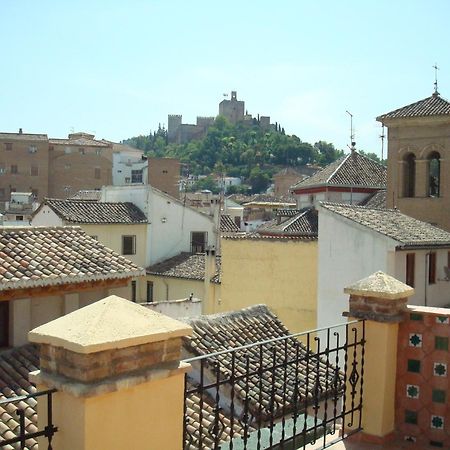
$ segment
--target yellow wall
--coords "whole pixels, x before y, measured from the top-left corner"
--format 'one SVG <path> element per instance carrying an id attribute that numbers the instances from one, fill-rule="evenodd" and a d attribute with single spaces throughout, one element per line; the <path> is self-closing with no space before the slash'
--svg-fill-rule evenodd
<path id="1" fill-rule="evenodd" d="M 53 405 L 53 418 L 59 429 L 53 440 L 53 448 L 58 449 L 83 450 L 121 450 L 125 449 L 142 450 L 178 450 L 182 448 L 184 372 L 167 378 L 151 381 L 126 389 L 90 398 L 78 398 L 59 390 L 54 396 Z M 39 414 L 40 427 L 45 426 L 46 413 Z M 45 410 L 45 399 L 38 406 Z M 47 388 L 44 384 L 38 388 Z"/>
<path id="2" fill-rule="evenodd" d="M 230 311 L 257 304 L 266 304 L 283 322 L 291 332 L 298 332 L 312 329 L 316 327 L 317 319 L 317 241 L 295 240 L 257 239 L 222 239 L 222 273 L 221 300 L 215 311 Z"/>
<path id="3" fill-rule="evenodd" d="M 128 259 L 141 267 L 145 267 L 146 261 L 146 250 L 147 246 L 146 237 L 147 224 L 141 224 L 130 225 L 124 224 L 114 224 L 108 225 L 104 224 L 94 225 L 80 224 L 81 228 L 90 236 L 97 236 L 99 242 L 121 255 L 122 253 L 122 235 L 136 235 L 136 255 L 123 255 Z"/>

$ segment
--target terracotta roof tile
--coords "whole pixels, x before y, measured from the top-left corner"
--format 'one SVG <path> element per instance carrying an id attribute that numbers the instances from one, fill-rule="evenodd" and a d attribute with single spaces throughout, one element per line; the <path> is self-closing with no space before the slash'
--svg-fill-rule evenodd
<path id="1" fill-rule="evenodd" d="M 450 115 L 450 102 L 440 97 L 439 94 L 434 94 L 429 97 L 392 111 L 377 117 L 377 121 L 382 121 L 385 119 L 406 118 Z"/>
<path id="2" fill-rule="evenodd" d="M 296 374 L 301 374 L 303 382 L 298 385 L 304 403 L 307 394 L 312 395 L 314 389 L 320 391 L 322 398 L 337 394 L 335 390 L 331 389 L 336 370 L 333 366 L 320 359 L 312 353 L 308 354 L 309 364 L 309 371 L 306 370 L 306 361 L 301 357 L 306 357 L 307 349 L 295 337 L 289 337 L 289 333 L 281 321 L 264 305 L 257 305 L 237 311 L 188 319 L 185 320 L 194 329 L 191 337 L 183 339 L 186 352 L 194 356 L 208 356 L 206 367 L 214 367 L 215 362 L 219 362 L 218 369 L 224 378 L 229 377 L 231 360 L 231 353 L 223 351 L 244 346 L 249 347 L 236 351 L 234 358 L 236 373 L 244 373 L 247 355 L 256 369 L 247 377 L 237 380 L 234 389 L 236 398 L 243 402 L 246 389 L 245 383 L 249 383 L 249 410 L 253 418 L 257 421 L 259 416 L 263 421 L 267 421 L 272 395 L 272 388 L 276 391 L 277 404 L 273 408 L 273 417 L 279 417 L 292 411 Z M 260 349 L 262 353 L 262 367 L 272 367 L 273 351 L 279 359 L 286 358 L 292 361 L 299 360 L 297 370 L 294 364 L 275 368 L 275 385 L 271 384 L 272 371 L 265 371 L 260 375 L 257 370 L 260 359 Z M 278 339 L 264 345 L 248 346 L 262 341 Z M 284 392 L 281 380 L 285 380 L 286 388 Z M 338 383 L 338 389 L 342 389 L 342 384 Z M 308 382 L 305 382 L 307 372 Z"/>
<path id="3" fill-rule="evenodd" d="M 305 188 L 309 188 L 315 186 L 337 186 L 356 187 L 385 188 L 386 184 L 387 168 L 373 159 L 371 159 L 354 151 L 340 158 L 312 176 L 294 185 L 292 189 L 298 192 Z"/>
<path id="4" fill-rule="evenodd" d="M 275 220 L 258 228 L 256 232 L 262 235 L 280 235 L 309 236 L 316 237 L 318 233 L 318 218 L 317 211 L 312 208 L 306 208 L 300 211 L 296 210 L 297 214 L 279 223 Z"/>
<path id="5" fill-rule="evenodd" d="M 370 208 L 374 208 L 378 209 L 382 208 L 386 208 L 387 206 L 386 190 L 379 190 L 371 195 L 366 199 L 359 204 L 359 206 L 364 206 Z"/>
<path id="6" fill-rule="evenodd" d="M 109 279 L 126 278 L 143 275 L 145 271 L 122 256 L 109 249 L 77 227 L 15 227 L 0 229 L 0 290 L 15 289 Z"/>
<path id="7" fill-rule="evenodd" d="M 39 359 L 37 347 L 31 344 L 7 350 L 0 351 L 0 400 L 12 397 L 31 394 L 36 392 L 36 388 L 28 381 L 28 372 L 37 370 L 39 366 Z M 16 412 L 19 406 L 25 411 L 25 423 L 26 431 L 30 433 L 37 431 L 37 410 L 36 412 L 37 401 L 33 398 L 29 398 L 16 403 L 11 403 L 0 405 L 0 439 L 0 445 L 2 439 L 10 439 L 19 436 L 19 424 Z M 38 449 L 37 441 L 34 438 L 26 441 L 27 449 L 34 450 Z"/>
<path id="8" fill-rule="evenodd" d="M 188 252 L 184 252 L 151 266 L 146 269 L 147 274 L 168 277 L 180 278 L 203 281 L 205 274 L 205 253 L 200 253 L 192 254 Z M 220 282 L 220 277 L 221 257 L 216 255 L 216 272 L 210 281 L 215 282 Z"/>
<path id="9" fill-rule="evenodd" d="M 223 232 L 239 232 L 240 230 L 233 220 L 230 215 L 224 214 L 223 213 L 220 217 L 220 231 Z"/>
<path id="10" fill-rule="evenodd" d="M 118 223 L 125 224 L 140 224 L 147 223 L 147 219 L 144 213 L 135 205 L 129 202 L 120 202 L 116 203 L 80 200 L 68 200 L 46 199 L 34 214 L 35 215 L 46 205 L 52 209 L 59 217 L 68 222 L 76 224 L 114 224 Z"/>
<path id="11" fill-rule="evenodd" d="M 400 211 L 391 209 L 373 209 L 361 206 L 339 204 L 327 203 L 320 203 L 323 208 L 359 224 L 399 242 L 399 247 L 406 248 L 438 246 L 450 247 L 450 233 L 425 222 L 413 218 L 401 213 Z"/>

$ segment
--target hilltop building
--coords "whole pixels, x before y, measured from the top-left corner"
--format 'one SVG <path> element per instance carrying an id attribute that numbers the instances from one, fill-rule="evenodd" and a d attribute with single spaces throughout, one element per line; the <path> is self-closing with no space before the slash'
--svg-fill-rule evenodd
<path id="1" fill-rule="evenodd" d="M 377 120 L 388 128 L 388 160 L 387 203 L 390 208 L 396 207 L 406 214 L 421 220 L 433 223 L 445 229 L 450 231 L 450 164 L 449 160 L 450 136 L 450 102 L 442 98 L 436 90 L 431 96 L 419 101 L 379 116 Z"/>

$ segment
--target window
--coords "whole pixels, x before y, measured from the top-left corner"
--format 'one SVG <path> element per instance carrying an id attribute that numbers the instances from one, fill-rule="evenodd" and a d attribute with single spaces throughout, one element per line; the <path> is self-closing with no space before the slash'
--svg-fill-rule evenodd
<path id="1" fill-rule="evenodd" d="M 440 197 L 440 154 L 437 152 L 432 152 L 428 158 L 428 197 Z"/>
<path id="2" fill-rule="evenodd" d="M 38 176 L 38 166 L 31 166 L 30 171 L 31 176 Z"/>
<path id="3" fill-rule="evenodd" d="M 152 303 L 153 301 L 153 282 L 151 281 L 147 281 L 147 292 L 146 299 L 147 303 Z"/>
<path id="4" fill-rule="evenodd" d="M 201 253 L 205 252 L 206 245 L 207 239 L 207 233 L 205 232 L 191 232 L 191 253 Z"/>
<path id="5" fill-rule="evenodd" d="M 22 221 L 24 220 L 24 216 L 22 215 L 16 215 L 15 220 L 18 221 Z"/>
<path id="6" fill-rule="evenodd" d="M 136 236 L 134 235 L 130 235 L 126 236 L 122 236 L 122 254 L 125 255 L 134 255 L 136 252 Z"/>
<path id="7" fill-rule="evenodd" d="M 31 154 L 37 153 L 37 146 L 33 145 L 30 145 L 28 148 L 28 152 Z"/>
<path id="8" fill-rule="evenodd" d="M 163 170 L 162 172 L 163 174 L 167 174 L 169 172 L 167 170 Z"/>
<path id="9" fill-rule="evenodd" d="M 414 154 L 410 153 L 405 156 L 404 162 L 404 184 L 403 197 L 415 197 L 415 181 L 416 163 L 416 159 Z"/>
<path id="10" fill-rule="evenodd" d="M 18 166 L 16 165 L 11 165 L 11 174 L 17 174 L 18 172 Z"/>
<path id="11" fill-rule="evenodd" d="M 436 282 L 436 253 L 432 252 L 434 253 L 429 253 L 428 258 L 428 283 L 431 284 L 435 284 Z"/>
<path id="12" fill-rule="evenodd" d="M 95 151 L 97 156 L 100 156 L 101 154 L 101 149 L 96 149 L 96 151 Z"/>
<path id="13" fill-rule="evenodd" d="M 234 222 L 240 229 L 241 225 L 241 217 L 239 216 L 235 216 L 234 218 Z"/>
<path id="14" fill-rule="evenodd" d="M 79 152 L 82 156 L 83 155 L 85 154 L 85 149 L 83 148 L 79 148 Z"/>
<path id="15" fill-rule="evenodd" d="M 4 163 L 0 163 L 0 174 L 2 174 L 6 173 L 6 170 L 4 165 L 2 164 Z"/>
<path id="16" fill-rule="evenodd" d="M 69 147 L 65 147 L 64 149 L 64 153 L 67 154 L 68 154 L 72 153 L 72 149 Z"/>
<path id="17" fill-rule="evenodd" d="M 71 168 L 71 164 L 67 163 L 64 165 L 64 169 L 66 170 L 70 170 Z"/>
<path id="18" fill-rule="evenodd" d="M 5 143 L 5 150 L 10 151 L 13 149 L 13 144 L 11 143 Z"/>
<path id="19" fill-rule="evenodd" d="M 100 179 L 101 177 L 101 169 L 99 168 L 95 168 L 94 171 L 94 178 L 96 179 Z"/>
<path id="20" fill-rule="evenodd" d="M 33 189 L 32 187 L 31 192 L 33 196 L 35 200 L 36 199 L 38 198 L 38 189 Z"/>
<path id="21" fill-rule="evenodd" d="M 406 284 L 412 287 L 414 287 L 415 277 L 415 254 L 413 253 L 408 253 L 406 256 Z"/>
<path id="22" fill-rule="evenodd" d="M 137 285 L 136 287 L 136 282 L 134 279 L 131 283 L 131 300 L 134 302 L 136 302 L 136 291 Z"/>
<path id="23" fill-rule="evenodd" d="M 128 184 L 129 184 L 131 179 L 129 178 L 131 177 L 125 177 L 125 183 Z"/>
<path id="24" fill-rule="evenodd" d="M 132 183 L 142 183 L 143 176 L 142 175 L 142 170 L 132 170 L 131 173 L 131 179 Z"/>

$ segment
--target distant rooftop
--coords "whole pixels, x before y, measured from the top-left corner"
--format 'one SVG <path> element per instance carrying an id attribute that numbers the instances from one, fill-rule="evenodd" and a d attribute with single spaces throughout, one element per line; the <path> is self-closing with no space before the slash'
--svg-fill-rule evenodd
<path id="1" fill-rule="evenodd" d="M 181 253 L 151 266 L 146 269 L 147 274 L 167 277 L 180 278 L 203 281 L 205 277 L 205 253 L 199 253 L 193 254 L 186 252 Z M 216 255 L 216 271 L 211 280 L 213 282 L 220 282 L 221 257 Z"/>
<path id="2" fill-rule="evenodd" d="M 45 199 L 44 201 L 35 213 L 36 214 L 46 205 L 52 209 L 61 219 L 76 224 L 140 224 L 147 223 L 147 219 L 144 213 L 135 205 L 129 202 L 119 202 L 115 203 L 81 200 L 71 200 Z"/>
<path id="3" fill-rule="evenodd" d="M 58 145 L 70 145 L 92 147 L 103 147 L 108 148 L 112 147 L 112 143 L 102 140 L 96 140 L 95 135 L 87 133 L 81 132 L 76 133 L 72 133 L 68 135 L 68 138 L 49 138 L 49 144 Z"/>
<path id="4" fill-rule="evenodd" d="M 262 235 L 282 235 L 287 236 L 291 235 L 298 236 L 304 236 L 317 237 L 318 231 L 318 216 L 317 211 L 313 208 L 305 208 L 301 210 L 294 210 L 298 213 L 279 223 L 275 220 L 263 225 L 255 231 Z"/>
<path id="5" fill-rule="evenodd" d="M 437 247 L 450 247 L 450 233 L 425 222 L 413 218 L 401 213 L 400 211 L 391 209 L 372 209 L 360 206 L 328 203 L 325 202 L 320 205 L 325 209 L 386 236 L 398 242 L 398 248 Z"/>
<path id="6" fill-rule="evenodd" d="M 221 214 L 220 219 L 220 231 L 223 232 L 238 232 L 241 230 L 240 229 L 233 220 L 231 216 L 226 214 Z"/>
<path id="7" fill-rule="evenodd" d="M 21 133 L 23 132 L 15 133 L 11 133 L 1 132 L 0 135 L 0 140 L 6 140 L 10 141 L 17 140 L 44 141 L 48 141 L 48 136 L 45 134 L 41 134 Z"/>
<path id="8" fill-rule="evenodd" d="M 376 161 L 361 154 L 356 151 L 352 151 L 330 164 L 320 171 L 310 177 L 295 184 L 292 188 L 296 192 L 307 188 L 323 186 L 338 186 L 351 187 L 374 188 L 382 189 L 386 187 L 387 171 L 386 167 Z"/>
<path id="9" fill-rule="evenodd" d="M 375 119 L 378 121 L 382 121 L 385 119 L 408 118 L 434 116 L 445 116 L 450 115 L 450 102 L 442 98 L 439 94 L 435 93 L 429 97 L 392 111 L 379 116 Z"/>
<path id="10" fill-rule="evenodd" d="M 80 190 L 71 197 L 69 198 L 72 200 L 77 200 L 96 201 L 100 201 L 101 197 L 101 191 L 99 190 Z"/>

